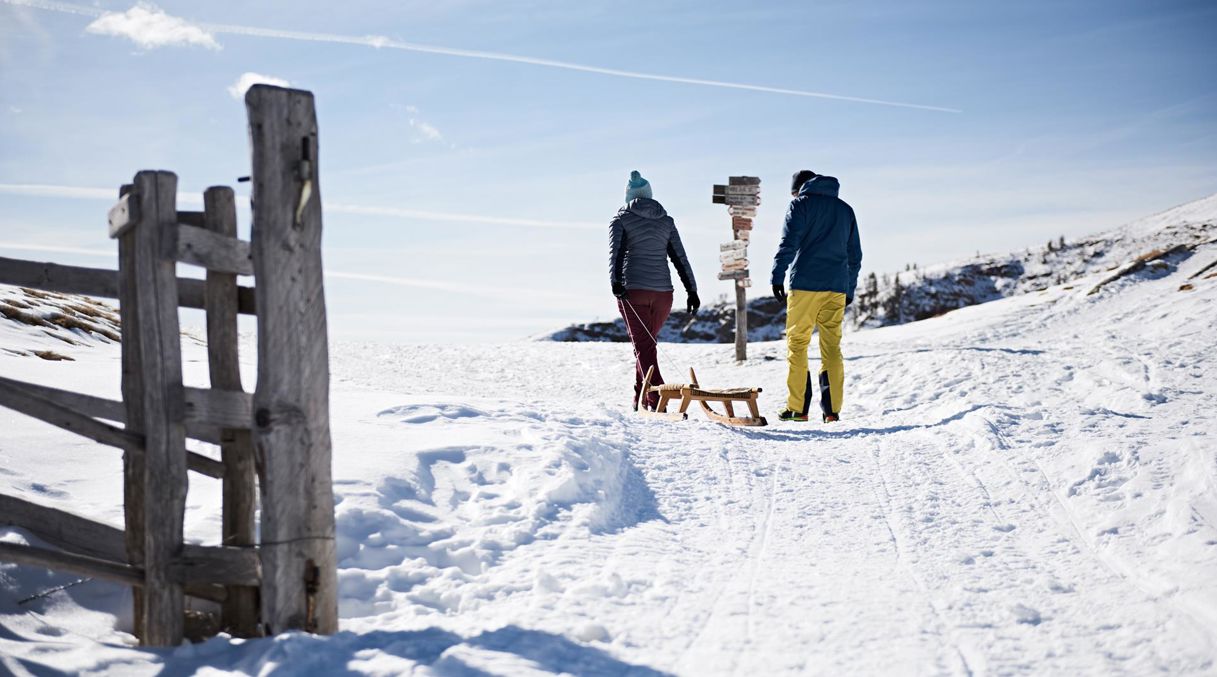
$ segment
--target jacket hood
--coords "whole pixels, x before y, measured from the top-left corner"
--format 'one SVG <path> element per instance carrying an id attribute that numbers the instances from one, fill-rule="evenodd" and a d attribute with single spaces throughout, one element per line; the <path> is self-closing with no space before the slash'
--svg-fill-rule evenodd
<path id="1" fill-rule="evenodd" d="M 834 177 L 819 175 L 805 182 L 798 192 L 799 197 L 813 194 L 828 195 L 834 197 L 838 197 L 840 185 L 838 179 Z"/>
<path id="2" fill-rule="evenodd" d="M 667 213 L 663 206 L 656 200 L 649 198 L 636 198 L 628 203 L 623 209 L 645 219 L 660 219 L 667 215 Z"/>

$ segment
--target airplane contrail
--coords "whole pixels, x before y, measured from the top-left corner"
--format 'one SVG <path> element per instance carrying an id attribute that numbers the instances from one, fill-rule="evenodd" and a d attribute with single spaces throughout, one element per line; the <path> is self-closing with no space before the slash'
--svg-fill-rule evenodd
<path id="1" fill-rule="evenodd" d="M 797 89 L 632 71 L 505 53 L 430 45 L 397 40 L 383 36 L 360 36 L 294 31 L 226 24 L 195 22 L 195 26 L 213 33 L 291 40 L 353 45 L 515 63 L 626 78 L 826 99 L 848 102 L 950 113 L 963 113 L 960 109 Z M 94 17 L 100 17 L 112 13 L 97 8 L 48 0 L 0 0 L 6 4 Z"/>

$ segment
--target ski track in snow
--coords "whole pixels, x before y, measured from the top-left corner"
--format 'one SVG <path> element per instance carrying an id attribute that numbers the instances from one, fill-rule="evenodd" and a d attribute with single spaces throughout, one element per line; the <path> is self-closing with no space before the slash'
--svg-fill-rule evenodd
<path id="1" fill-rule="evenodd" d="M 1217 476 L 1213 451 L 1217 282 L 1179 293 L 1178 280 L 1217 254 L 1210 246 L 1171 277 L 1121 281 L 1088 298 L 1084 282 L 970 308 L 916 324 L 848 334 L 846 419 L 837 426 L 779 423 L 763 429 L 730 429 L 699 418 L 678 425 L 634 418 L 626 410 L 632 370 L 628 345 L 540 343 L 485 347 L 339 345 L 333 348 L 333 418 L 342 634 L 327 639 L 297 635 L 247 642 L 222 638 L 173 650 L 141 651 L 126 646 L 123 590 L 95 582 L 23 607 L 14 601 L 73 577 L 0 563 L 0 669 L 18 674 L 191 672 L 267 674 L 277 666 L 308 673 L 515 674 L 1201 674 L 1214 672 L 1217 650 Z M 96 460 L 108 452 L 1 411 L 0 490 L 121 523 L 118 457 Z M 750 345 L 753 361 L 737 367 L 727 346 L 665 345 L 660 355 L 671 381 L 691 362 L 708 385 L 764 385 L 763 404 L 772 414 L 784 396 L 784 345 Z M 101 395 L 116 395 L 117 351 L 101 346 L 73 351 L 79 362 L 47 364 L 1 355 L 5 375 L 56 384 L 71 378 Z M 218 489 L 204 482 L 191 487 L 186 534 L 205 543 L 218 533 Z M 187 377 L 201 383 L 206 371 L 197 346 L 187 346 Z M 5 342 L 37 342 L 6 328 Z M 5 540 L 28 540 L 28 533 L 0 530 Z M 45 451 L 32 463 L 25 449 Z"/>

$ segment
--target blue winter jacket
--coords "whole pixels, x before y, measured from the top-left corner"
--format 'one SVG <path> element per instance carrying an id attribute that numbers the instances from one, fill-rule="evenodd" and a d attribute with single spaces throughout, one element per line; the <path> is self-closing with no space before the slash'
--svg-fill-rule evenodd
<path id="1" fill-rule="evenodd" d="M 772 269 L 771 285 L 784 285 L 788 267 L 793 263 L 789 287 L 796 290 L 840 292 L 853 299 L 861 264 L 862 254 L 854 209 L 838 197 L 839 181 L 833 177 L 817 176 L 803 184 L 788 209 L 783 233 Z"/>

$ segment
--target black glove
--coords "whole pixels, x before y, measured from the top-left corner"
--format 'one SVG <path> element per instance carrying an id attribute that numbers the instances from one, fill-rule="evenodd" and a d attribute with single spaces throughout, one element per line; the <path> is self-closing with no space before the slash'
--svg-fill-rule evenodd
<path id="1" fill-rule="evenodd" d="M 853 297 L 847 295 L 845 305 L 847 307 L 852 304 L 853 300 Z"/>
<path id="2" fill-rule="evenodd" d="M 773 294 L 777 299 L 782 301 L 786 301 L 787 295 L 783 285 L 778 284 L 772 286 Z"/>
<path id="3" fill-rule="evenodd" d="M 613 284 L 612 288 L 612 292 L 615 297 L 619 299 L 625 298 L 627 294 L 627 290 L 625 289 L 623 285 L 617 284 Z"/>
<path id="4" fill-rule="evenodd" d="M 688 292 L 687 309 L 690 314 L 696 314 L 696 313 L 700 307 L 700 300 L 696 292 Z"/>

